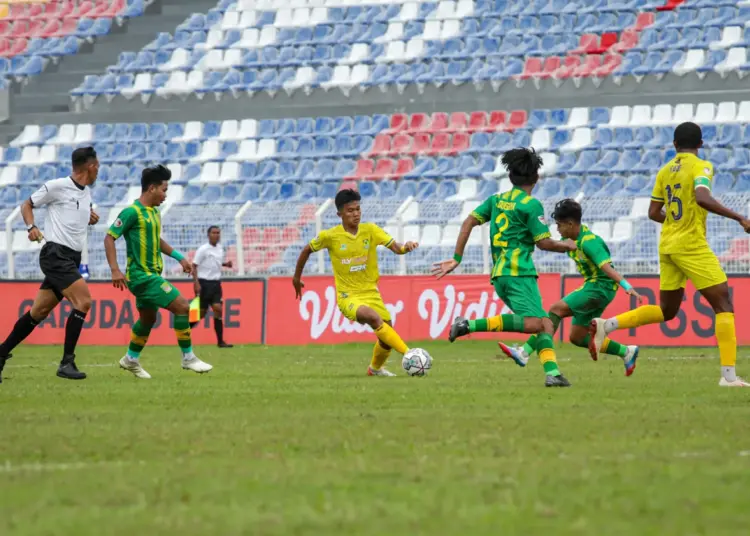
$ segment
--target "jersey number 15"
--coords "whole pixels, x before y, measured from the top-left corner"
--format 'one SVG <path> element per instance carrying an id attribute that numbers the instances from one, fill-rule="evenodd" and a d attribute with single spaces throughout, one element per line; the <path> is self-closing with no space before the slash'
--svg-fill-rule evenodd
<path id="1" fill-rule="evenodd" d="M 683 214 L 683 209 L 682 200 L 678 196 L 678 191 L 681 187 L 681 184 L 676 184 L 673 189 L 669 184 L 666 187 L 667 196 L 668 200 L 668 204 L 670 207 L 670 211 L 674 221 L 677 221 L 681 219 Z"/>

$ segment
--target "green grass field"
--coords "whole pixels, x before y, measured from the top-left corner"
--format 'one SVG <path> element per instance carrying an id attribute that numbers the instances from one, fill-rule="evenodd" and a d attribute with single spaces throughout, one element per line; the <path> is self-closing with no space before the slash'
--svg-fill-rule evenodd
<path id="1" fill-rule="evenodd" d="M 526 370 L 498 358 L 491 342 L 425 343 L 436 362 L 428 378 L 366 378 L 371 345 L 270 348 L 197 349 L 198 355 L 216 367 L 204 377 L 180 369 L 177 348 L 147 348 L 142 362 L 154 379 L 140 382 L 116 366 L 122 348 L 81 348 L 78 362 L 90 378 L 74 383 L 54 377 L 58 348 L 22 346 L 8 364 L 0 391 L 2 413 L 0 446 L 0 535 L 240 535 L 301 534 L 340 535 L 462 534 L 649 535 L 747 535 L 750 521 L 750 391 L 718 388 L 718 358 L 715 349 L 644 350 L 634 377 L 625 378 L 620 360 L 591 362 L 585 352 L 566 346 L 560 351 L 561 367 L 574 385 L 572 389 L 544 389 L 541 368 L 535 361 Z M 740 351 L 740 371 L 750 375 L 750 368 Z M 400 372 L 400 359 L 390 366 Z"/>

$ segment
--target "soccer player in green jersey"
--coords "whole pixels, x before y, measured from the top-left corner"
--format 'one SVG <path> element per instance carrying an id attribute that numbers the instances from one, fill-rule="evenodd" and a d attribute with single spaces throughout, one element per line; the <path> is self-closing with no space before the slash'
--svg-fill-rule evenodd
<path id="1" fill-rule="evenodd" d="M 574 251 L 578 248 L 573 241 L 559 241 L 552 239 L 544 217 L 543 205 L 530 195 L 539 178 L 539 170 L 544 163 L 532 148 L 516 148 L 502 155 L 502 163 L 508 171 L 513 188 L 509 191 L 491 196 L 469 215 L 463 223 L 457 241 L 453 259 L 436 263 L 432 273 L 440 278 L 453 271 L 460 265 L 466 244 L 474 227 L 490 221 L 491 246 L 494 265 L 490 278 L 498 296 L 514 313 L 474 320 L 458 317 L 450 328 L 449 341 L 474 332 L 516 332 L 537 334 L 536 349 L 546 374 L 545 387 L 567 387 L 571 385 L 558 368 L 552 336 L 554 332 L 553 324 L 543 307 L 537 281 L 538 276 L 531 257 L 535 247 L 548 251 L 562 252 Z"/>
<path id="2" fill-rule="evenodd" d="M 165 200 L 171 173 L 168 168 L 160 165 L 143 169 L 141 180 L 142 193 L 138 200 L 122 211 L 110 228 L 104 242 L 105 251 L 112 275 L 113 286 L 122 290 L 126 288 L 135 296 L 139 317 L 132 329 L 131 340 L 127 353 L 119 362 L 121 368 L 129 371 L 139 378 L 148 379 L 152 376 L 141 367 L 139 360 L 141 352 L 145 346 L 152 328 L 156 321 L 158 309 L 166 309 L 174 314 L 174 328 L 182 355 L 182 368 L 201 373 L 209 372 L 213 367 L 202 361 L 193 353 L 188 319 L 189 303 L 176 288 L 162 277 L 163 266 L 162 253 L 170 256 L 179 262 L 185 273 L 190 274 L 193 268 L 188 260 L 161 238 L 161 219 L 157 207 Z M 125 237 L 127 252 L 127 265 L 126 274 L 122 273 L 118 265 L 115 242 L 121 236 Z"/>
<path id="3" fill-rule="evenodd" d="M 575 261 L 577 269 L 584 279 L 584 285 L 570 293 L 550 308 L 549 315 L 555 331 L 563 318 L 573 317 L 569 341 L 578 347 L 587 348 L 590 340 L 589 327 L 593 319 L 601 316 L 604 311 L 614 298 L 619 287 L 640 301 L 641 297 L 623 277 L 613 267 L 610 252 L 604 240 L 582 224 L 582 208 L 574 199 L 565 199 L 557 203 L 552 216 L 556 223 L 561 236 L 575 241 L 577 249 L 566 254 Z M 634 372 L 639 351 L 639 346 L 626 346 L 606 338 L 603 347 L 603 352 L 618 356 L 623 360 L 626 377 Z M 535 351 L 537 336 L 533 335 L 521 348 L 509 347 L 502 342 L 498 343 L 502 351 L 521 366 L 525 366 L 530 355 Z"/>

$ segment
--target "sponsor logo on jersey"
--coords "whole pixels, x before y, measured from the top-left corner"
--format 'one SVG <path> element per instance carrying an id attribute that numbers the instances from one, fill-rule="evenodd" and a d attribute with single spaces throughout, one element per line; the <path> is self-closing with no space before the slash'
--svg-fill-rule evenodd
<path id="1" fill-rule="evenodd" d="M 366 265 L 365 264 L 361 264 L 359 265 L 355 265 L 350 267 L 350 273 L 352 272 L 356 272 L 363 271 L 366 269 Z"/>
<path id="2" fill-rule="evenodd" d="M 362 256 L 346 258 L 342 258 L 340 261 L 342 265 L 347 265 L 366 262 L 368 258 L 365 254 Z"/>
<path id="3" fill-rule="evenodd" d="M 165 282 L 159 287 L 167 294 L 171 292 L 173 287 L 172 286 L 170 283 L 166 282 Z"/>
<path id="4" fill-rule="evenodd" d="M 340 249 L 341 250 L 345 250 L 347 249 L 347 245 L 345 244 L 341 244 Z"/>

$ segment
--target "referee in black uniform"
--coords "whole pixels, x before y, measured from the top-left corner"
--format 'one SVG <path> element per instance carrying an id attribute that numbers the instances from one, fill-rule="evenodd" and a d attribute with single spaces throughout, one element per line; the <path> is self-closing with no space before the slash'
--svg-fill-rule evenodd
<path id="1" fill-rule="evenodd" d="M 225 253 L 223 247 L 220 243 L 221 233 L 219 226 L 212 225 L 207 229 L 208 243 L 203 245 L 197 250 L 193 260 L 193 271 L 195 295 L 200 299 L 200 319 L 204 318 L 210 305 L 214 316 L 214 327 L 219 348 L 230 348 L 234 346 L 226 343 L 223 336 L 223 293 L 221 285 L 222 267 L 231 268 L 233 262 L 224 260 Z M 199 323 L 193 322 L 191 328 Z"/>
<path id="2" fill-rule="evenodd" d="M 11 356 L 11 351 L 27 337 L 65 297 L 72 303 L 73 309 L 66 322 L 63 355 L 56 375 L 61 378 L 78 380 L 86 378 L 86 374 L 78 370 L 75 361 L 75 349 L 87 314 L 91 306 L 91 297 L 87 284 L 80 274 L 79 269 L 88 226 L 98 223 L 98 215 L 93 211 L 89 186 L 93 185 L 98 175 L 99 164 L 94 147 L 77 148 L 72 154 L 72 176 L 51 180 L 44 184 L 21 204 L 21 213 L 27 228 L 29 240 L 35 242 L 45 241 L 40 253 L 39 262 L 44 278 L 31 309 L 17 321 L 9 335 L 0 346 L 0 378 L 5 363 Z M 36 227 L 33 210 L 46 204 L 48 210 L 43 233 Z"/>

